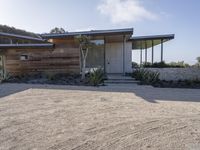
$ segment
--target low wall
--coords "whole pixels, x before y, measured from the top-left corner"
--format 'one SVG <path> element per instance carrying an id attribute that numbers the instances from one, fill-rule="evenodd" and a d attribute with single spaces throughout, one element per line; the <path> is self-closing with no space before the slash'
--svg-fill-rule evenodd
<path id="1" fill-rule="evenodd" d="M 200 81 L 200 68 L 147 68 L 145 69 L 152 71 L 161 73 L 160 74 L 160 80 L 164 80 L 168 81 L 173 80 L 173 81 L 182 80 L 190 80 L 199 79 Z"/>

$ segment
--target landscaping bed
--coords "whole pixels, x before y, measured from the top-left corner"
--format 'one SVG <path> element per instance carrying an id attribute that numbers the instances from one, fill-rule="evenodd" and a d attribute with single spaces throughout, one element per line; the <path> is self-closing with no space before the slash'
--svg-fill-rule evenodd
<path id="1" fill-rule="evenodd" d="M 103 85 L 105 77 L 105 75 L 102 69 L 95 69 L 90 72 L 86 74 L 84 78 L 79 74 L 58 74 L 44 73 L 30 74 L 26 74 L 18 76 L 12 76 L 8 74 L 6 77 L 2 78 L 1 82 L 12 83 L 20 83 L 39 84 L 45 84 L 64 85 L 89 85 L 96 86 Z"/>
<path id="2" fill-rule="evenodd" d="M 141 82 L 138 83 L 141 85 L 151 85 L 155 87 L 164 88 L 187 88 L 200 89 L 200 80 L 198 78 L 187 80 L 171 80 L 169 81 L 165 80 L 161 80 L 160 78 L 160 74 L 159 72 L 151 71 L 147 69 L 137 69 L 132 73 L 132 77 Z"/>
<path id="3" fill-rule="evenodd" d="M 77 74 L 57 74 L 53 75 L 47 74 L 49 75 L 43 74 L 32 74 L 34 75 L 29 75 L 13 76 L 9 77 L 6 81 L 3 82 L 12 83 L 22 83 L 39 84 L 47 84 L 64 85 L 88 85 L 88 75 L 84 81 L 81 80 L 81 75 Z"/>

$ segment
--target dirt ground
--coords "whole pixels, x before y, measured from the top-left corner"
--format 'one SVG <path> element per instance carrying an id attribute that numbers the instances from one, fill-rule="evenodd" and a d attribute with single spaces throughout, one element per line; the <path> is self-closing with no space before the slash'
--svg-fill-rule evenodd
<path id="1" fill-rule="evenodd" d="M 124 149 L 167 149 L 172 150 L 187 149 L 195 150 L 200 149 L 200 90 L 190 89 L 165 89 L 155 88 L 148 86 L 142 86 L 134 85 L 130 86 L 126 85 L 96 87 L 66 86 L 42 85 L 18 84 L 2 84 L 0 87 L 0 149 L 6 150 L 9 149 L 18 149 L 22 150 L 33 149 L 50 149 L 48 150 L 61 149 L 85 150 L 92 149 L 107 149 L 111 150 Z"/>

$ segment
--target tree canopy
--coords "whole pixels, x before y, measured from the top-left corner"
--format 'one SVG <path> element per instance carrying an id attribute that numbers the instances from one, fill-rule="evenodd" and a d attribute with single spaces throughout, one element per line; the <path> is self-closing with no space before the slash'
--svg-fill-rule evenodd
<path id="1" fill-rule="evenodd" d="M 13 27 L 10 27 L 6 25 L 0 25 L 0 32 L 2 32 L 7 33 L 20 35 L 34 37 L 34 38 L 38 38 L 38 35 L 34 33 L 25 31 L 25 30 L 18 29 Z M 10 39 L 2 36 L 2 38 L 0 35 L 0 44 L 10 44 Z M 28 42 L 28 40 L 14 39 L 12 39 L 12 42 L 15 43 L 21 43 Z"/>
<path id="2" fill-rule="evenodd" d="M 50 33 L 55 34 L 61 34 L 67 32 L 62 28 L 54 27 L 56 28 L 53 28 L 50 32 Z"/>
<path id="3" fill-rule="evenodd" d="M 200 63 L 200 57 L 195 58 L 197 59 L 198 63 Z"/>
<path id="4" fill-rule="evenodd" d="M 25 31 L 25 30 L 18 29 L 14 27 L 12 27 L 5 25 L 0 25 L 0 32 L 2 32 L 14 34 L 24 35 L 25 36 L 38 37 L 38 35 L 34 33 Z"/>

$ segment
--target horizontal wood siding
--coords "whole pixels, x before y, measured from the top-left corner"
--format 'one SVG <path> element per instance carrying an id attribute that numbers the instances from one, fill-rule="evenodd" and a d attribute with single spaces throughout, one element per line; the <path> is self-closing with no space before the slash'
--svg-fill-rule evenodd
<path id="1" fill-rule="evenodd" d="M 78 45 L 72 40 L 54 40 L 55 45 L 55 49 L 9 49 L 5 52 L 6 62 L 5 60 L 6 71 L 9 73 L 16 75 L 30 73 L 44 72 L 46 73 L 50 72 L 51 73 L 80 73 L 79 50 Z M 28 55 L 28 60 L 20 60 L 20 55 Z"/>

